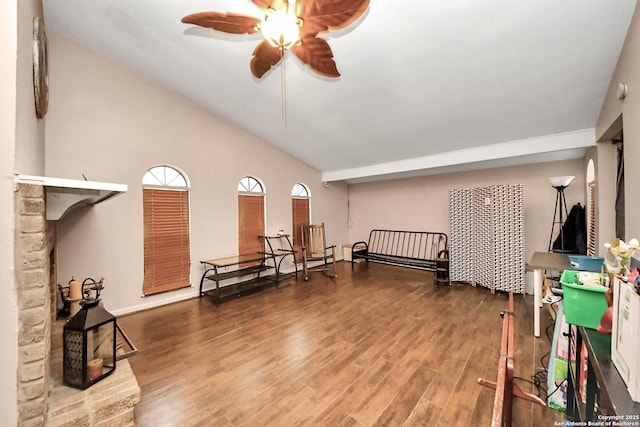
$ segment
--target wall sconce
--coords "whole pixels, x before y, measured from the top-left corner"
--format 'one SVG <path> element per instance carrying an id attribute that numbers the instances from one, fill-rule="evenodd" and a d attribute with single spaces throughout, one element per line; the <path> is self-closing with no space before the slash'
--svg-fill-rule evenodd
<path id="1" fill-rule="evenodd" d="M 626 84 L 621 82 L 622 83 L 618 83 L 616 94 L 618 100 L 622 100 L 626 97 L 628 90 L 628 88 Z"/>

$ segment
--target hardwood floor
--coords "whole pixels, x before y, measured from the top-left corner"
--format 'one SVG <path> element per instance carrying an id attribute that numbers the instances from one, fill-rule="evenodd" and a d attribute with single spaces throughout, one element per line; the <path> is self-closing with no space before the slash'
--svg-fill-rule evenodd
<path id="1" fill-rule="evenodd" d="M 348 263 L 339 262 L 337 280 L 313 273 L 308 281 L 289 279 L 278 287 L 216 305 L 206 296 L 122 317 L 117 320 L 138 347 L 139 353 L 129 359 L 143 393 L 135 412 L 138 426 L 468 426 L 490 426 L 494 391 L 476 384 L 477 377 L 496 378 L 501 329 L 500 311 L 507 309 L 507 294 L 492 294 L 485 288 L 456 284 L 449 288 L 434 288 L 431 273 L 377 264 L 357 265 L 353 274 Z M 532 297 L 515 297 L 516 328 L 516 376 L 530 378 L 540 366 L 540 358 L 550 349 L 546 336 L 535 340 L 532 333 Z M 564 418 L 562 413 L 516 399 L 513 426 L 550 426 Z M 529 383 L 517 381 L 525 391 L 535 391 Z"/>

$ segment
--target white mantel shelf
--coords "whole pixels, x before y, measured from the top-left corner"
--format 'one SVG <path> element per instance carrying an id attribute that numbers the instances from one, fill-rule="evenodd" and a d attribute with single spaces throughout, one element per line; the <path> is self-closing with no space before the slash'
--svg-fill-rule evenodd
<path id="1" fill-rule="evenodd" d="M 41 185 L 46 188 L 46 216 L 47 220 L 59 220 L 71 209 L 81 206 L 94 205 L 124 193 L 128 190 L 128 186 L 124 184 L 120 184 L 103 182 L 58 178 L 26 175 L 18 175 L 16 179 L 17 183 L 24 183 L 36 185 Z"/>

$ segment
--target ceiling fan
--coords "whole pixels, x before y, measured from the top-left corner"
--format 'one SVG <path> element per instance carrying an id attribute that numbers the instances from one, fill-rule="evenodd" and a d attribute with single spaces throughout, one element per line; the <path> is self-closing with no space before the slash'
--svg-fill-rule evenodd
<path id="1" fill-rule="evenodd" d="M 333 31 L 345 28 L 359 18 L 367 8 L 370 0 L 250 0 L 263 12 L 263 19 L 236 13 L 204 12 L 191 14 L 182 18 L 182 22 L 233 34 L 249 34 L 260 32 L 265 39 L 254 50 L 250 65 L 252 74 L 259 79 L 283 58 L 286 50 L 290 50 L 305 64 L 318 74 L 327 77 L 335 78 L 340 76 L 330 46 L 326 40 L 317 36 Z"/>

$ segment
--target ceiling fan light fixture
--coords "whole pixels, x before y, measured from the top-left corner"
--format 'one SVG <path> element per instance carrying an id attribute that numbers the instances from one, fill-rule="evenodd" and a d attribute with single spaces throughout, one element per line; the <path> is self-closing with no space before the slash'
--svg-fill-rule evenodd
<path id="1" fill-rule="evenodd" d="M 267 13 L 264 20 L 259 25 L 259 30 L 270 45 L 281 50 L 285 50 L 290 48 L 300 42 L 301 34 L 302 20 L 295 15 L 295 13 L 288 11 L 293 8 L 278 9 L 278 10 L 270 8 Z"/>
<path id="2" fill-rule="evenodd" d="M 232 34 L 253 34 L 260 32 L 264 38 L 254 49 L 250 64 L 251 72 L 259 80 L 285 57 L 286 50 L 290 50 L 299 60 L 315 73 L 328 78 L 336 78 L 340 77 L 329 42 L 320 35 L 347 27 L 355 21 L 367 10 L 370 0 L 249 0 L 262 11 L 262 19 L 255 17 L 236 13 L 206 12 L 193 13 L 182 18 L 182 22 Z"/>

